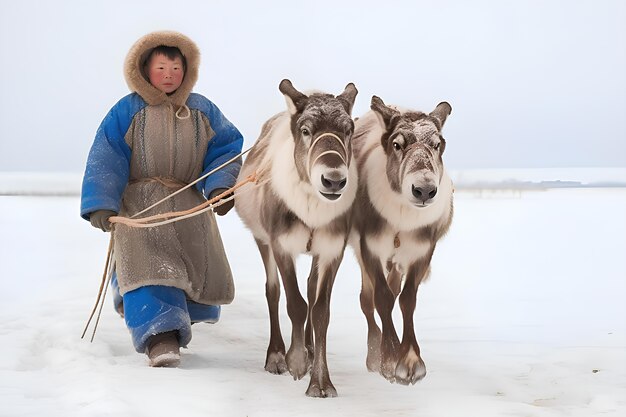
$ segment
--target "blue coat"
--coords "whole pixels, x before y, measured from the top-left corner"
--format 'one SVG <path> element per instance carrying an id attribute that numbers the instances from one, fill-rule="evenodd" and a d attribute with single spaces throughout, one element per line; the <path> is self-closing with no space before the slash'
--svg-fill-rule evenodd
<path id="1" fill-rule="evenodd" d="M 119 213 L 122 195 L 128 183 L 129 178 L 131 149 L 124 139 L 135 115 L 148 105 L 137 93 L 132 93 L 119 100 L 105 117 L 98 130 L 88 158 L 82 187 L 81 202 L 81 216 L 88 221 L 90 213 L 102 209 L 112 210 Z M 232 123 L 224 116 L 216 105 L 200 94 L 191 93 L 186 104 L 192 110 L 198 110 L 207 117 L 215 134 L 204 156 L 203 175 L 241 152 L 243 141 L 242 135 Z M 235 184 L 241 165 L 241 161 L 236 161 L 194 185 L 206 198 L 216 188 L 230 188 Z"/>
<path id="2" fill-rule="evenodd" d="M 240 153 L 243 142 L 242 136 L 213 103 L 201 95 L 192 93 L 177 114 L 171 101 L 148 105 L 140 95 L 132 93 L 119 101 L 108 113 L 98 130 L 88 158 L 82 189 L 81 216 L 86 219 L 96 210 L 107 209 L 129 217 L 167 196 Z M 232 276 L 213 213 L 209 212 L 182 221 L 140 230 L 119 223 L 113 229 L 116 270 L 121 294 L 149 285 L 163 285 L 182 289 L 193 302 L 216 305 L 229 303 L 235 295 Z M 143 216 L 189 209 L 198 205 L 215 189 L 232 187 L 236 181 L 242 162 L 237 160 L 148 212 Z"/>

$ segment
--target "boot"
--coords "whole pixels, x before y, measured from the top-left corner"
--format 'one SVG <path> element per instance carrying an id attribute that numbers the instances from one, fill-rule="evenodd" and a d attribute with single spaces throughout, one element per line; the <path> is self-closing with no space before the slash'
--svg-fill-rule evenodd
<path id="1" fill-rule="evenodd" d="M 180 363 L 180 348 L 176 330 L 163 333 L 157 334 L 149 338 L 146 349 L 146 353 L 149 359 L 149 365 L 152 367 L 177 367 Z"/>
<path id="2" fill-rule="evenodd" d="M 122 318 L 124 318 L 124 312 L 123 301 L 116 306 L 115 305 L 115 310 L 119 315 Z"/>

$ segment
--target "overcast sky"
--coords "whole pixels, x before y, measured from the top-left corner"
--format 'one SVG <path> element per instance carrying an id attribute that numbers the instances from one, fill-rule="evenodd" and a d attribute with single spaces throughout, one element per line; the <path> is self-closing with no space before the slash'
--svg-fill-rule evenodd
<path id="1" fill-rule="evenodd" d="M 556 1 L 392 1 L 183 1 L 64 1 L 0 0 L 0 79 L 4 88 L 0 98 L 0 171 L 57 171 L 82 172 L 97 127 L 114 103 L 128 93 L 121 68 L 130 46 L 142 35 L 155 30 L 178 30 L 195 40 L 203 55 L 195 91 L 208 96 L 245 135 L 245 148 L 253 144 L 265 119 L 286 108 L 277 84 L 286 77 L 300 90 L 320 89 L 338 95 L 348 82 L 354 82 L 359 90 L 353 115 L 358 116 L 367 111 L 373 93 L 386 102 L 429 112 L 441 101 L 448 101 L 453 109 L 443 131 L 448 143 L 444 159 L 450 169 L 565 167 L 626 167 L 626 2 L 622 0 Z"/>

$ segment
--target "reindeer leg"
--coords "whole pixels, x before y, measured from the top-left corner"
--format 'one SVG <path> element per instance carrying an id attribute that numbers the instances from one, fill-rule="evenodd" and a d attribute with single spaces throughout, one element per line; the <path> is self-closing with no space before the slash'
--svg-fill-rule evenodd
<path id="1" fill-rule="evenodd" d="M 389 269 L 389 273 L 387 277 L 387 281 L 390 288 L 394 296 L 394 300 L 397 298 L 401 291 L 402 275 L 394 263 Z"/>
<path id="2" fill-rule="evenodd" d="M 355 249 L 355 253 L 361 270 L 361 282 L 360 303 L 362 311 L 366 319 L 368 328 L 367 341 L 368 348 L 366 362 L 367 369 L 371 372 L 380 372 L 381 352 L 380 353 L 381 337 L 381 331 L 376 322 L 374 314 L 375 310 L 374 301 L 374 284 L 370 276 L 368 275 L 359 251 Z"/>
<path id="3" fill-rule="evenodd" d="M 337 392 L 330 379 L 327 363 L 326 348 L 328 326 L 330 318 L 330 300 L 333 286 L 337 271 L 343 255 L 342 255 L 328 264 L 328 266 L 319 269 L 324 272 L 317 278 L 321 280 L 318 286 L 318 291 L 312 311 L 311 319 L 313 326 L 315 335 L 314 350 L 314 358 L 312 367 L 310 384 L 306 392 L 306 396 L 324 398 L 337 396 Z"/>
<path id="4" fill-rule="evenodd" d="M 285 347 L 280 328 L 279 317 L 280 281 L 279 283 L 277 267 L 270 247 L 259 240 L 255 240 L 261 254 L 265 269 L 266 275 L 266 297 L 269 311 L 270 321 L 270 339 L 267 351 L 265 366 L 265 370 L 274 374 L 284 374 L 288 369 L 285 360 Z"/>
<path id="5" fill-rule="evenodd" d="M 361 252 L 367 272 L 373 279 L 374 287 L 374 300 L 375 306 L 381 320 L 382 325 L 380 373 L 391 382 L 395 382 L 395 370 L 397 362 L 397 350 L 400 344 L 392 319 L 392 312 L 395 301 L 395 297 L 386 280 L 380 262 L 368 249 L 364 237 L 361 237 Z"/>
<path id="6" fill-rule="evenodd" d="M 307 372 L 310 365 L 304 341 L 304 329 L 307 313 L 307 304 L 302 296 L 298 287 L 294 261 L 291 255 L 276 251 L 276 248 L 272 248 L 277 265 L 280 272 L 285 290 L 287 303 L 287 311 L 292 323 L 291 345 L 286 355 L 286 361 L 289 371 L 295 380 L 301 379 Z"/>
<path id="7" fill-rule="evenodd" d="M 305 344 L 309 358 L 313 358 L 314 352 L 314 347 L 312 323 L 312 308 L 314 304 L 317 290 L 318 276 L 319 271 L 318 266 L 319 257 L 315 256 L 312 261 L 311 269 L 307 283 L 307 290 L 308 312 L 305 330 Z"/>
<path id="8" fill-rule="evenodd" d="M 398 362 L 395 371 L 395 380 L 403 385 L 414 384 L 426 375 L 426 370 L 425 365 L 420 355 L 420 349 L 415 334 L 413 317 L 416 305 L 416 299 L 418 286 L 425 277 L 429 269 L 429 261 L 418 265 L 414 265 L 409 269 L 404 287 L 400 295 L 399 302 L 403 317 L 403 339 L 399 349 Z"/>

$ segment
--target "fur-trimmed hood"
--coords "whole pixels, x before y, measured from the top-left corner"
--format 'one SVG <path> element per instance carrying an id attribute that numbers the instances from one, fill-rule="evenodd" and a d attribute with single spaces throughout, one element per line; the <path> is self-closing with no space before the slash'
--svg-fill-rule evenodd
<path id="1" fill-rule="evenodd" d="M 125 60 L 124 73 L 127 84 L 132 91 L 137 93 L 150 105 L 157 105 L 168 101 L 177 107 L 182 107 L 186 102 L 198 78 L 198 69 L 200 61 L 200 53 L 196 44 L 188 37 L 180 33 L 172 31 L 160 31 L 147 34 L 138 40 L 131 48 Z M 186 69 L 184 79 L 180 86 L 173 94 L 169 95 L 159 90 L 150 83 L 144 71 L 144 62 L 150 52 L 156 47 L 161 45 L 173 47 L 177 47 L 185 58 L 186 62 Z"/>

